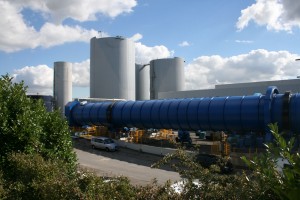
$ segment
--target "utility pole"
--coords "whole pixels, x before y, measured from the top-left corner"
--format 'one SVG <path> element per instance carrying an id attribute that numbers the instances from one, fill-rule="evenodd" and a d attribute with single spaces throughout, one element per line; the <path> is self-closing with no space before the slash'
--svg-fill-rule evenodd
<path id="1" fill-rule="evenodd" d="M 298 59 L 295 59 L 295 61 L 300 61 L 300 58 L 296 58 Z M 297 78 L 300 78 L 300 76 L 297 76 Z"/>

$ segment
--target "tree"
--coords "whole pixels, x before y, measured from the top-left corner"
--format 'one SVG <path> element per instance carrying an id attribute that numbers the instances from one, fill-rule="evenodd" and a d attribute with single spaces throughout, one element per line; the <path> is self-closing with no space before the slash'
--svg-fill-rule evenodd
<path id="1" fill-rule="evenodd" d="M 254 170 L 254 177 L 257 182 L 262 186 L 262 185 L 266 186 L 266 189 L 271 191 L 275 193 L 280 199 L 299 199 L 300 185 L 300 157 L 299 152 L 294 150 L 295 138 L 292 137 L 291 139 L 287 140 L 284 137 L 285 133 L 279 134 L 278 126 L 275 124 L 270 124 L 269 126 L 270 130 L 274 137 L 274 141 L 272 143 L 266 144 L 266 153 L 258 155 L 252 160 L 248 160 L 244 157 L 242 158 L 247 164 L 250 168 Z M 284 163 L 286 165 L 279 166 Z"/>
<path id="2" fill-rule="evenodd" d="M 7 160 L 7 156 L 13 152 L 21 152 L 28 154 L 38 153 L 46 159 L 54 159 L 63 161 L 71 173 L 74 173 L 76 168 L 76 157 L 73 149 L 68 127 L 66 120 L 61 117 L 59 111 L 51 112 L 47 112 L 42 102 L 30 99 L 26 95 L 26 88 L 23 82 L 19 83 L 13 83 L 12 78 L 8 75 L 0 77 L 0 168 L 5 169 L 5 164 Z"/>

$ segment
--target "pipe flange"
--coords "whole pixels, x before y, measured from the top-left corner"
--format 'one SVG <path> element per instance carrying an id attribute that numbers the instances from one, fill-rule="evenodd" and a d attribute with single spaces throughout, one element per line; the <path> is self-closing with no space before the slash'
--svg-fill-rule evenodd
<path id="1" fill-rule="evenodd" d="M 278 94 L 279 92 L 277 87 L 275 86 L 269 86 L 267 89 L 266 94 L 264 100 L 264 118 L 265 130 L 269 130 L 268 125 L 272 122 L 271 119 L 271 110 L 272 102 L 274 94 Z"/>
<path id="2" fill-rule="evenodd" d="M 286 91 L 283 96 L 282 109 L 282 123 L 283 129 L 288 130 L 290 129 L 289 118 L 290 111 L 289 110 L 290 101 L 291 95 L 291 91 Z"/>

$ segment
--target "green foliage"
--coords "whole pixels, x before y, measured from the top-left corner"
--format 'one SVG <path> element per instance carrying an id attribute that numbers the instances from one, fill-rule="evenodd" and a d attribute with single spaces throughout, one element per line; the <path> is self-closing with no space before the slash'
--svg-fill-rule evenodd
<path id="1" fill-rule="evenodd" d="M 92 200 L 95 199 L 104 199 L 102 200 L 111 199 L 135 199 L 135 189 L 130 183 L 128 178 L 124 177 L 117 177 L 105 178 L 96 176 L 93 174 L 89 172 L 82 170 L 81 172 L 80 170 L 80 175 L 78 181 L 79 188 L 81 189 L 81 194 L 80 198 L 83 199 L 88 199 Z"/>
<path id="2" fill-rule="evenodd" d="M 149 200 L 154 200 L 161 199 L 159 200 L 170 199 L 179 199 L 174 197 L 179 196 L 169 189 L 170 184 L 168 181 L 165 185 L 160 185 L 154 180 L 152 183 L 145 186 L 135 186 L 131 185 L 129 179 L 125 177 L 112 177 L 108 178 L 98 177 L 91 173 L 86 171 L 81 171 L 80 177 L 78 181 L 78 185 L 82 192 L 81 199 L 91 199 L 89 200 L 98 199 L 104 199 L 102 200 L 111 199 L 118 199 Z"/>
<path id="3" fill-rule="evenodd" d="M 253 160 L 248 160 L 244 157 L 242 158 L 246 163 L 250 167 L 254 170 L 255 179 L 262 185 L 267 186 L 267 190 L 274 192 L 280 199 L 297 199 L 300 191 L 300 159 L 299 152 L 294 152 L 293 149 L 295 139 L 293 138 L 288 141 L 285 140 L 283 136 L 285 134 L 279 134 L 278 127 L 276 124 L 270 124 L 269 127 L 274 137 L 274 142 L 266 145 L 266 153 L 255 157 Z M 281 168 L 278 163 L 279 160 L 289 164 L 285 167 Z"/>
<path id="4" fill-rule="evenodd" d="M 175 191 L 170 188 L 170 182 L 166 182 L 165 184 L 161 185 L 158 184 L 156 180 L 152 180 L 154 181 L 152 183 L 145 186 L 137 186 L 136 191 L 136 199 L 141 200 L 158 200 L 156 199 L 164 200 L 168 200 L 172 199 L 176 200 L 177 198 L 178 200 L 180 199 L 180 195 L 174 192 Z"/>
<path id="5" fill-rule="evenodd" d="M 19 83 L 12 83 L 12 78 L 7 75 L 0 77 L 0 157 L 0 168 L 4 168 L 6 166 L 7 156 L 13 152 L 23 152 L 29 154 L 38 153 L 47 159 L 56 159 L 64 161 L 65 165 L 69 170 L 69 171 L 74 173 L 76 166 L 76 158 L 73 149 L 71 140 L 69 136 L 69 132 L 67 122 L 61 118 L 59 112 L 53 112 L 51 113 L 47 112 L 41 101 L 32 100 L 26 96 L 26 88 L 23 82 Z"/>
<path id="6" fill-rule="evenodd" d="M 266 190 L 265 186 L 256 181 L 249 181 L 249 177 L 252 178 L 252 175 L 245 175 L 245 173 L 229 174 L 227 175 L 223 174 L 219 174 L 220 170 L 219 166 L 214 165 L 209 169 L 204 168 L 197 162 L 196 158 L 197 152 L 189 153 L 183 148 L 178 148 L 175 153 L 166 155 L 163 159 L 153 165 L 153 167 L 158 167 L 162 165 L 169 165 L 183 177 L 186 178 L 188 183 L 185 186 L 182 193 L 179 194 L 179 199 L 277 199 L 272 192 Z M 197 180 L 200 185 L 198 187 L 192 182 Z"/>
<path id="7" fill-rule="evenodd" d="M 53 161 L 49 160 L 46 160 L 38 154 L 30 154 L 14 153 L 8 156 L 7 164 L 10 169 L 9 174 L 5 176 L 7 178 L 5 179 L 6 197 L 8 199 L 76 199 L 80 195 L 80 191 L 77 186 L 76 179 L 72 178 L 69 174 L 68 169 L 63 167 L 63 163 L 58 160 Z"/>
<path id="8" fill-rule="evenodd" d="M 5 191 L 4 186 L 5 180 L 4 182 L 2 171 L 0 171 L 0 199 L 4 199 L 6 196 L 6 189 Z"/>
<path id="9" fill-rule="evenodd" d="M 0 195 L 1 199 L 35 199 L 46 200 L 51 199 L 55 200 L 72 199 L 79 199 L 92 200 L 97 199 L 101 200 L 112 199 L 142 199 L 140 200 L 149 199 L 178 199 L 174 193 L 173 196 L 168 188 L 169 182 L 164 185 L 159 185 L 155 182 L 152 183 L 146 186 L 132 186 L 127 177 L 115 177 L 105 178 L 97 176 L 83 169 L 79 169 L 75 176 L 69 176 L 67 169 L 61 167 L 61 162 L 57 160 L 46 160 L 38 154 L 12 153 L 14 154 L 9 155 L 7 162 L 9 168 L 11 169 L 8 178 L 4 179 L 0 178 Z"/>

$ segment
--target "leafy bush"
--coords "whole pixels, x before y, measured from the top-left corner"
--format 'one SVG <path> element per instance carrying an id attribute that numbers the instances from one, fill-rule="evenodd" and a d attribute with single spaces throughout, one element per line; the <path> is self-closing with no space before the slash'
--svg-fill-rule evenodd
<path id="1" fill-rule="evenodd" d="M 87 200 L 100 199 L 153 199 L 169 199 L 170 196 L 166 189 L 167 187 L 157 185 L 155 182 L 146 186 L 135 186 L 131 185 L 128 178 L 124 177 L 114 177 L 106 178 L 97 176 L 92 173 L 82 169 L 79 169 L 76 176 L 69 176 L 67 169 L 61 167 L 61 163 L 57 161 L 46 160 L 38 154 L 12 153 L 8 158 L 7 164 L 10 169 L 9 179 L 4 180 L 0 178 L 3 182 L 3 191 L 1 190 L 2 182 L 0 182 L 0 195 L 1 199 L 38 199 L 42 200 L 51 199 L 83 199 Z"/>
<path id="2" fill-rule="evenodd" d="M 135 196 L 135 187 L 131 185 L 128 178 L 124 177 L 100 177 L 93 174 L 84 170 L 80 170 L 80 175 L 78 180 L 78 184 L 81 191 L 81 199 L 91 199 L 89 200 L 98 199 L 136 199 Z"/>
<path id="3" fill-rule="evenodd" d="M 32 154 L 37 153 L 48 159 L 56 159 L 64 161 L 66 167 L 69 169 L 70 173 L 74 173 L 76 169 L 76 158 L 69 135 L 69 130 L 66 120 L 61 117 L 59 112 L 47 112 L 42 102 L 30 99 L 26 95 L 26 88 L 23 82 L 19 83 L 12 83 L 12 78 L 7 75 L 0 77 L 0 158 L 0 167 L 3 170 L 11 170 L 6 168 L 7 156 L 13 152 L 23 152 L 27 154 Z"/>
<path id="4" fill-rule="evenodd" d="M 4 186 L 5 180 L 4 182 L 2 171 L 0 171 L 0 199 L 4 199 L 6 196 L 6 189 L 5 191 Z"/>
<path id="5" fill-rule="evenodd" d="M 156 180 L 153 180 L 152 183 L 145 186 L 137 186 L 136 193 L 136 199 L 141 200 L 145 200 L 143 199 L 150 200 L 158 200 L 156 199 L 164 200 L 168 200 L 172 199 L 176 200 L 177 198 L 178 200 L 180 199 L 180 195 L 170 188 L 170 183 L 169 181 L 162 185 L 159 185 Z"/>
<path id="6" fill-rule="evenodd" d="M 249 181 L 249 178 L 253 178 L 252 177 L 251 173 L 247 175 L 243 172 L 235 174 L 220 174 L 220 169 L 218 165 L 213 165 L 208 169 L 201 166 L 197 161 L 197 153 L 195 152 L 192 154 L 186 152 L 184 148 L 178 148 L 176 152 L 172 154 L 166 156 L 161 160 L 153 165 L 153 167 L 158 167 L 162 165 L 169 165 L 176 171 L 184 178 L 188 179 L 188 184 L 184 185 L 183 192 L 179 194 L 180 198 L 178 199 L 276 199 L 274 194 L 270 191 L 265 192 L 266 186 L 262 185 L 256 181 Z M 196 187 L 192 182 L 197 180 L 200 186 L 201 187 Z"/>
<path id="7" fill-rule="evenodd" d="M 10 169 L 9 174 L 6 175 L 5 183 L 4 185 L 6 189 L 7 195 L 7 199 L 76 199 L 80 195 L 80 191 L 78 187 L 75 179 L 68 175 L 68 170 L 64 168 L 61 162 L 57 160 L 55 161 L 46 160 L 38 154 L 33 154 L 13 153 L 8 157 L 7 164 Z"/>
<path id="8" fill-rule="evenodd" d="M 283 199 L 298 199 L 299 194 L 300 190 L 300 157 L 299 152 L 293 151 L 295 139 L 293 138 L 287 141 L 283 138 L 284 134 L 279 134 L 278 127 L 276 124 L 269 124 L 270 130 L 274 137 L 274 142 L 272 143 L 266 144 L 266 153 L 257 156 L 252 160 L 247 160 L 244 156 L 243 159 L 247 164 L 250 168 L 254 170 L 254 178 L 261 186 L 265 186 L 266 190 L 275 193 L 278 198 Z M 285 166 L 279 166 L 279 160 L 284 161 L 288 164 Z"/>

